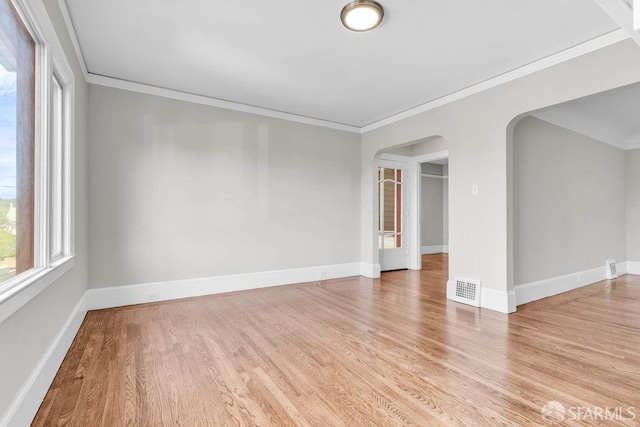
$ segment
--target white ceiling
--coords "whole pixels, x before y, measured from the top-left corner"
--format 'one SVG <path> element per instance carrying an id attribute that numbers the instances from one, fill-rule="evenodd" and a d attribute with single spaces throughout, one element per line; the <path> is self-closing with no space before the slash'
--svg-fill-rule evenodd
<path id="1" fill-rule="evenodd" d="M 385 18 L 381 26 L 369 33 L 353 33 L 342 27 L 338 14 L 348 0 L 281 0 L 273 1 L 255 0 L 233 1 L 211 0 L 66 0 L 70 15 L 88 71 L 96 74 L 358 127 L 364 126 L 502 74 L 612 31 L 618 28 L 593 0 L 461 0 L 455 1 L 383 0 Z"/>
<path id="2" fill-rule="evenodd" d="M 532 114 L 536 117 L 620 148 L 640 148 L 640 84 L 635 84 L 582 98 L 538 111 Z"/>

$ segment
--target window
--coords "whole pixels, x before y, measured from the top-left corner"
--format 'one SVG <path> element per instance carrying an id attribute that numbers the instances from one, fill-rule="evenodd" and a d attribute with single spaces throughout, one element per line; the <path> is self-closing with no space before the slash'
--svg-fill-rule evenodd
<path id="1" fill-rule="evenodd" d="M 69 123 L 72 111 L 73 80 L 71 71 L 58 44 L 55 48 L 45 41 L 56 37 L 48 20 L 48 36 L 33 20 L 25 21 L 22 17 L 35 15 L 27 12 L 23 0 L 0 0 L 0 322 L 10 314 L 4 308 L 6 300 L 17 298 L 22 302 L 10 304 L 15 310 L 38 293 L 25 291 L 37 282 L 38 291 L 44 289 L 43 282 L 56 280 L 51 273 L 55 270 L 58 276 L 71 267 L 73 245 L 71 229 L 71 135 Z"/>
<path id="2" fill-rule="evenodd" d="M 2 27 L 0 33 L 0 71 L 2 79 L 0 93 L 1 116 L 0 121 L 0 283 L 34 267 L 34 185 L 35 111 L 35 42 L 25 27 L 9 0 L 2 0 Z"/>

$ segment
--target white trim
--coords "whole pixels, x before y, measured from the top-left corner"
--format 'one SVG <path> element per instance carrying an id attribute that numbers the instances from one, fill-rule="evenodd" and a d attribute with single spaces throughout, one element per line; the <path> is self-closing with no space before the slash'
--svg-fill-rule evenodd
<path id="1" fill-rule="evenodd" d="M 421 246 L 421 254 L 427 254 L 444 253 L 448 253 L 448 245 L 432 245 L 430 246 Z"/>
<path id="2" fill-rule="evenodd" d="M 22 281 L 14 286 L 9 288 L 0 294 L 0 324 L 50 285 L 57 280 L 74 266 L 74 256 L 69 256 L 57 260 L 55 264 L 48 268 L 43 268 L 39 270 L 35 270 L 35 274 Z"/>
<path id="3" fill-rule="evenodd" d="M 82 72 L 85 80 L 89 79 L 88 78 L 88 71 L 82 50 L 81 50 L 78 38 L 65 0 L 57 0 L 66 26 L 77 58 Z"/>
<path id="4" fill-rule="evenodd" d="M 504 291 L 487 288 L 483 286 L 481 287 L 480 304 L 480 308 L 484 308 L 503 313 L 512 313 L 516 311 L 516 295 L 514 291 Z M 452 298 L 455 294 L 455 285 L 453 280 L 448 280 L 447 285 L 447 299 L 457 304 Z M 471 308 L 475 307 L 469 306 Z"/>
<path id="5" fill-rule="evenodd" d="M 441 150 L 441 151 L 429 153 L 411 157 L 409 159 L 417 164 L 433 162 L 438 160 L 449 159 L 449 150 Z"/>
<path id="6" fill-rule="evenodd" d="M 521 305 L 544 298 L 552 296 L 592 284 L 606 279 L 606 266 L 541 280 L 514 286 L 514 290 L 516 294 L 517 305 Z M 640 268 L 636 270 L 640 263 L 621 262 L 616 264 L 619 275 L 626 274 L 630 268 L 637 273 L 628 272 L 632 274 L 640 273 Z"/>
<path id="7" fill-rule="evenodd" d="M 448 176 L 439 175 L 435 175 L 431 174 L 421 173 L 421 176 L 424 177 L 429 178 L 444 179 L 448 179 Z"/>
<path id="8" fill-rule="evenodd" d="M 379 263 L 370 263 L 360 262 L 361 270 L 360 274 L 365 277 L 372 278 L 379 278 L 381 275 L 381 267 Z"/>
<path id="9" fill-rule="evenodd" d="M 610 18 L 626 32 L 636 43 L 640 45 L 640 35 L 634 30 L 634 14 L 625 0 L 622 1 L 618 0 L 595 0 L 596 3 L 608 14 Z"/>
<path id="10" fill-rule="evenodd" d="M 619 42 L 629 38 L 629 34 L 624 29 L 618 29 L 542 59 L 458 91 L 394 115 L 379 121 L 374 122 L 361 128 L 361 132 L 365 133 L 442 106 L 495 87 L 537 72 Z"/>
<path id="11" fill-rule="evenodd" d="M 86 292 L 86 306 L 88 310 L 108 308 L 157 301 L 161 301 L 254 289 L 291 284 L 354 276 L 360 275 L 362 270 L 360 262 L 351 263 L 250 273 L 158 282 L 90 289 Z"/>
<path id="12" fill-rule="evenodd" d="M 514 291 L 500 291 L 483 287 L 481 293 L 481 308 L 485 308 L 503 313 L 512 313 L 516 311 L 516 295 Z"/>
<path id="13" fill-rule="evenodd" d="M 42 402 L 58 370 L 80 327 L 87 311 L 85 307 L 85 296 L 83 296 L 76 305 L 63 327 L 50 344 L 37 364 L 12 401 L 0 420 L 0 426 L 25 426 L 30 425 Z"/>
<path id="14" fill-rule="evenodd" d="M 98 85 L 172 99 L 236 111 L 311 125 L 360 134 L 360 127 L 303 116 L 235 102 L 213 98 L 150 85 L 88 73 L 86 81 L 91 84 Z"/>
<path id="15" fill-rule="evenodd" d="M 618 262 L 616 263 L 617 271 L 618 276 L 621 276 L 625 274 L 629 274 L 628 269 L 629 262 L 625 262 L 627 261 L 623 262 Z"/>
<path id="16" fill-rule="evenodd" d="M 625 264 L 626 264 L 626 270 L 625 270 L 627 274 L 638 275 L 640 275 L 640 262 L 627 261 Z M 624 274 L 621 269 L 620 266 L 620 262 L 618 265 L 618 270 L 620 274 Z"/>
<path id="17" fill-rule="evenodd" d="M 634 137 L 626 141 L 624 148 L 626 150 L 630 150 L 639 149 L 640 147 L 640 135 L 634 135 Z"/>
<path id="18" fill-rule="evenodd" d="M 409 156 L 400 155 L 396 154 L 388 153 L 382 153 L 380 156 L 380 160 L 383 161 L 391 161 L 403 163 L 408 163 L 413 159 Z"/>

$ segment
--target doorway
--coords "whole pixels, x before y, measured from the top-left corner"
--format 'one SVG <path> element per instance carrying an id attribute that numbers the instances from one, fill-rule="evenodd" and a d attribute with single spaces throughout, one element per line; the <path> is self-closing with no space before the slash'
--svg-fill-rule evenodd
<path id="1" fill-rule="evenodd" d="M 435 254 L 448 254 L 448 212 L 449 208 L 448 197 L 448 160 L 446 158 L 420 164 L 420 220 L 420 255 Z"/>
<path id="2" fill-rule="evenodd" d="M 422 270 L 422 234 L 421 222 L 422 204 L 421 200 L 422 184 L 422 172 L 421 168 L 423 163 L 438 163 L 443 171 L 440 180 L 446 176 L 448 185 L 449 154 L 446 140 L 438 135 L 412 144 L 382 151 L 377 161 L 377 218 L 374 217 L 375 243 L 378 247 L 378 255 L 380 271 L 404 269 Z M 448 232 L 442 232 L 443 241 L 439 246 L 447 246 L 443 250 L 449 251 Z M 447 212 L 443 212 L 442 221 L 448 223 L 448 196 L 447 198 Z"/>

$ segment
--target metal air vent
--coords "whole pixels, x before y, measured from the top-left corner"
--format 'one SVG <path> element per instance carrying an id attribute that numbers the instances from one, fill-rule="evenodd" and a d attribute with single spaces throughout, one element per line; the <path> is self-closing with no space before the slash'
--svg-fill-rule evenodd
<path id="1" fill-rule="evenodd" d="M 616 262 L 615 260 L 607 260 L 605 265 L 606 269 L 606 278 L 609 279 L 614 279 L 618 277 Z"/>
<path id="2" fill-rule="evenodd" d="M 452 298 L 452 300 L 463 303 L 478 307 L 480 306 L 481 281 L 479 280 L 470 279 L 459 277 L 455 277 L 455 292 Z"/>

